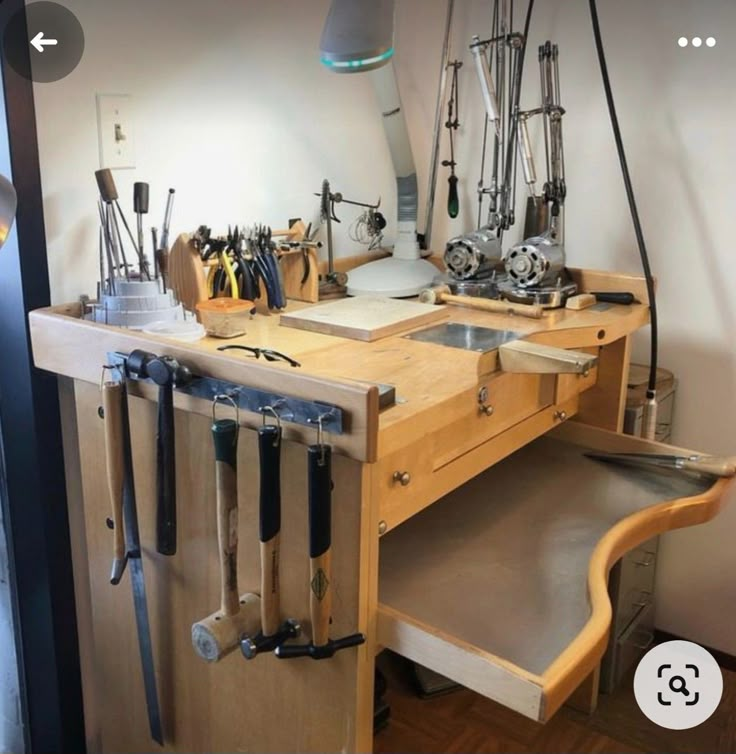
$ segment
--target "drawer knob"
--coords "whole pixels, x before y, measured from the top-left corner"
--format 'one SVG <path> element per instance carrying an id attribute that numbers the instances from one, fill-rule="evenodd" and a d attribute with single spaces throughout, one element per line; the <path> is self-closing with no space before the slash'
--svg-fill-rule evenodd
<path id="1" fill-rule="evenodd" d="M 387 532 L 388 528 L 387 522 L 385 520 L 381 520 L 379 523 L 378 528 L 379 536 L 382 536 Z"/>
<path id="2" fill-rule="evenodd" d="M 562 410 L 559 410 L 554 413 L 554 419 L 561 422 L 565 421 L 568 417 L 566 411 Z"/>
<path id="3" fill-rule="evenodd" d="M 493 406 L 487 403 L 488 399 L 488 389 L 485 385 L 479 389 L 478 394 L 478 399 L 479 413 L 480 413 L 486 416 L 492 416 L 494 412 Z"/>
<path id="4" fill-rule="evenodd" d="M 396 471 L 393 475 L 393 481 L 398 482 L 404 487 L 409 485 L 411 481 L 411 474 L 407 471 Z"/>

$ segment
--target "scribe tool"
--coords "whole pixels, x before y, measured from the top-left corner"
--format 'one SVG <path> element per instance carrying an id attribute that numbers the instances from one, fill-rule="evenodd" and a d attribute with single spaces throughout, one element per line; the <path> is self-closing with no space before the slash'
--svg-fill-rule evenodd
<path id="1" fill-rule="evenodd" d="M 729 478 L 736 475 L 736 457 L 723 457 L 702 455 L 682 456 L 662 454 L 636 453 L 600 453 L 593 452 L 583 454 L 589 458 L 603 462 L 630 466 L 662 468 L 701 473 L 720 478 Z"/>

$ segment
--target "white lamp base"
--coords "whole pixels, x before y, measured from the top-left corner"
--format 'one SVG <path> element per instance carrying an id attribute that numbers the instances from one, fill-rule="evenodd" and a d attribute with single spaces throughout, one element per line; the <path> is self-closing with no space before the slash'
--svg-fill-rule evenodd
<path id="1" fill-rule="evenodd" d="M 433 264 L 423 259 L 406 260 L 389 257 L 363 265 L 353 270 L 348 273 L 348 287 L 347 292 L 349 296 L 374 295 L 379 295 L 391 298 L 409 297 L 418 295 L 421 290 L 431 286 L 439 271 Z"/>

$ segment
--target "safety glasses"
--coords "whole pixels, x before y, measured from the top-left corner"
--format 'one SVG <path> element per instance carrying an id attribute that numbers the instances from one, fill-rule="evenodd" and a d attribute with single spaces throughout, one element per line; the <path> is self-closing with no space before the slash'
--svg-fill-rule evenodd
<path id="1" fill-rule="evenodd" d="M 257 359 L 263 356 L 265 360 L 271 362 L 280 361 L 284 361 L 293 367 L 301 367 L 300 363 L 288 356 L 280 352 L 274 350 L 255 347 L 251 347 L 239 345 L 226 345 L 218 347 L 217 351 L 240 350 L 247 352 L 247 355 L 255 357 Z"/>

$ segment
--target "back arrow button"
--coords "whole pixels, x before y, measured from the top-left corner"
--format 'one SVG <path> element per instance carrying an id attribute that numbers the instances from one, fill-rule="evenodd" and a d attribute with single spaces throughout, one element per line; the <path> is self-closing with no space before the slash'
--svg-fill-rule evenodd
<path id="1" fill-rule="evenodd" d="M 54 46 L 58 44 L 58 39 L 44 38 L 44 32 L 39 32 L 34 38 L 30 40 L 30 44 L 39 52 L 44 52 L 45 46 Z"/>

